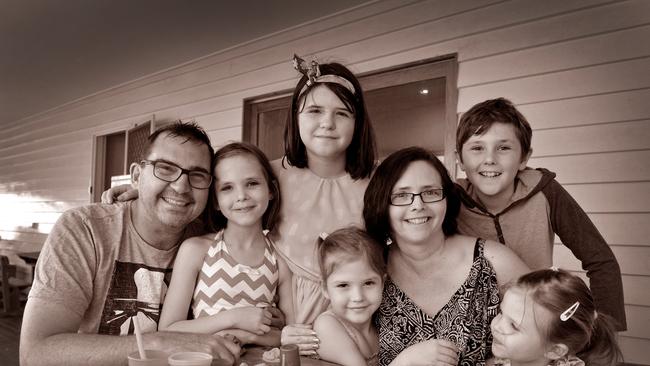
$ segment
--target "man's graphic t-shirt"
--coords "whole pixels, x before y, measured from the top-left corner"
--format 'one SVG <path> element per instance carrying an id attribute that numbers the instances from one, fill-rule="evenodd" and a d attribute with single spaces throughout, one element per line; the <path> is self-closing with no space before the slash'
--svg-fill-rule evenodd
<path id="1" fill-rule="evenodd" d="M 133 317 L 139 316 L 139 325 L 144 329 L 157 329 L 161 308 L 161 304 L 171 279 L 166 274 L 171 275 L 171 270 L 167 269 L 155 268 L 133 263 L 127 263 L 116 261 L 112 276 L 101 319 L 99 329 L 99 334 L 114 334 L 125 335 L 134 333 Z"/>
<path id="2" fill-rule="evenodd" d="M 29 297 L 47 303 L 59 303 L 82 317 L 79 332 L 119 335 L 133 334 L 133 317 L 137 316 L 143 332 L 156 331 L 162 303 L 170 280 L 173 263 L 178 246 L 165 250 L 156 249 L 145 242 L 136 231 L 131 220 L 131 202 L 108 205 L 98 204 L 69 210 L 62 214 L 45 242 L 36 267 L 34 281 Z"/>

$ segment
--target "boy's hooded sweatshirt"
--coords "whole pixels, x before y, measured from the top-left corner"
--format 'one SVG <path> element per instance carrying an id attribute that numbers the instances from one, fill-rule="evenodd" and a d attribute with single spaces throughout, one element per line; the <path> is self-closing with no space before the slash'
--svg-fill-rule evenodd
<path id="1" fill-rule="evenodd" d="M 515 180 L 515 191 L 508 206 L 498 214 L 491 214 L 480 202 L 476 193 L 476 188 L 466 179 L 459 179 L 457 184 L 462 203 L 458 221 L 458 230 L 464 234 L 493 240 L 503 243 L 511 249 L 533 270 L 552 267 L 552 255 L 555 233 L 565 246 L 569 248 L 580 261 L 590 280 L 590 287 L 598 309 L 616 319 L 618 330 L 626 330 L 622 282 L 619 265 L 609 246 L 581 207 L 555 179 L 555 174 L 543 168 L 533 169 L 527 168 L 519 172 Z"/>

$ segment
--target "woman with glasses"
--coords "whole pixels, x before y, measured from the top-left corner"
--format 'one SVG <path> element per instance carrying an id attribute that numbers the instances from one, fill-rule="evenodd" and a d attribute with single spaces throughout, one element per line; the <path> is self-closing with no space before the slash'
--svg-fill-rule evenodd
<path id="1" fill-rule="evenodd" d="M 385 159 L 377 169 L 365 193 L 363 214 L 367 230 L 379 243 L 385 243 L 388 277 L 385 283 L 382 303 L 376 316 L 380 340 L 379 365 L 483 365 L 490 354 L 492 339 L 489 323 L 498 312 L 500 300 L 499 287 L 529 270 L 524 263 L 508 248 L 496 242 L 461 235 L 457 233 L 456 219 L 461 201 L 443 164 L 430 152 L 421 148 L 413 147 L 397 151 Z"/>

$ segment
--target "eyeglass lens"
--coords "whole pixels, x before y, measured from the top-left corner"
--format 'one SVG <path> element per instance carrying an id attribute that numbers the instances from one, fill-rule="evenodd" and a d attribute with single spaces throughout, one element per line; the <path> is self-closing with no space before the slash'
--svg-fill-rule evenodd
<path id="1" fill-rule="evenodd" d="M 412 204 L 416 196 L 419 196 L 423 202 L 427 203 L 431 203 L 439 201 L 444 198 L 444 193 L 443 189 L 434 189 L 430 190 L 427 190 L 417 193 L 404 192 L 391 195 L 391 204 L 396 205 L 408 205 Z"/>
<path id="2" fill-rule="evenodd" d="M 167 162 L 157 161 L 144 161 L 153 165 L 153 172 L 155 177 L 168 182 L 173 182 L 179 179 L 183 173 L 187 173 L 190 185 L 195 188 L 202 189 L 208 188 L 210 186 L 212 178 L 208 173 L 197 170 L 187 170 Z"/>

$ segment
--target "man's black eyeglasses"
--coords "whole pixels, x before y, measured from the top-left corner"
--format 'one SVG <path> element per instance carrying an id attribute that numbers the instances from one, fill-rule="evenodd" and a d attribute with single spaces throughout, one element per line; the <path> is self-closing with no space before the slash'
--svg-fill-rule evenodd
<path id="1" fill-rule="evenodd" d="M 158 160 L 142 160 L 141 164 L 153 165 L 153 175 L 157 178 L 167 182 L 174 182 L 179 179 L 182 174 L 187 174 L 190 186 L 197 189 L 205 189 L 209 188 L 212 181 L 212 176 L 208 173 L 202 170 L 190 170 L 184 169 L 172 163 Z"/>

